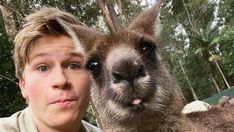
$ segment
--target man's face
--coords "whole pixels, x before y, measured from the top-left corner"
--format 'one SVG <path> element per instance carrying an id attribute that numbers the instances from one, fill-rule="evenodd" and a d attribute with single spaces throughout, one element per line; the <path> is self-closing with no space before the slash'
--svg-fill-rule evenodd
<path id="1" fill-rule="evenodd" d="M 84 63 L 83 58 L 76 53 L 75 53 L 72 40 L 68 37 L 63 36 L 57 37 L 45 36 L 35 41 L 35 46 L 30 52 L 30 61 L 25 67 L 23 74 L 23 79 L 20 79 L 19 83 L 23 95 L 27 100 L 35 121 L 38 127 L 42 127 L 45 125 L 51 127 L 60 127 L 67 124 L 74 125 L 77 121 L 81 120 L 84 113 L 87 107 L 89 99 L 90 93 L 90 80 L 88 72 L 80 66 Z"/>

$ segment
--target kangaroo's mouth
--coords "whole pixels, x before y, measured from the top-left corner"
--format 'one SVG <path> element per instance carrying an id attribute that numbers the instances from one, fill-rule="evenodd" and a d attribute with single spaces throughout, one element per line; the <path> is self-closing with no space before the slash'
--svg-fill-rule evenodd
<path id="1" fill-rule="evenodd" d="M 136 113 L 144 111 L 145 109 L 146 100 L 141 98 L 134 98 L 132 99 L 131 99 L 125 102 L 119 102 L 117 103 L 116 101 L 116 103 L 124 108 L 127 108 L 125 109 L 134 113 Z"/>
<path id="2" fill-rule="evenodd" d="M 145 103 L 144 99 L 136 98 L 132 100 L 131 103 L 130 102 L 127 106 L 127 110 L 128 109 L 132 112 L 137 112 L 135 113 L 143 111 L 145 108 Z"/>

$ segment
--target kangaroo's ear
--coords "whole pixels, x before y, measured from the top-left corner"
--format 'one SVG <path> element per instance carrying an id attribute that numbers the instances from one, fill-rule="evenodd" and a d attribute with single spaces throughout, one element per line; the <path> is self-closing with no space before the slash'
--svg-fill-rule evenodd
<path id="1" fill-rule="evenodd" d="M 136 17 L 133 21 L 128 27 L 127 29 L 136 31 L 142 33 L 147 34 L 151 36 L 156 35 L 160 33 L 161 27 L 159 17 L 159 13 L 162 2 L 162 0 L 157 0 L 157 2 L 154 6 L 147 10 L 142 13 Z"/>
<path id="2" fill-rule="evenodd" d="M 81 43 L 85 49 L 85 51 L 90 51 L 96 43 L 96 41 L 100 39 L 100 38 L 104 36 L 104 33 L 96 31 L 93 29 L 86 26 L 78 25 L 73 25 L 72 27 L 74 30 Z"/>
<path id="3" fill-rule="evenodd" d="M 85 25 L 77 25 L 68 23 L 59 18 L 56 18 L 56 19 L 58 22 L 64 29 L 72 39 L 74 42 L 76 49 L 77 52 L 83 54 L 84 56 L 85 52 L 86 51 L 92 50 L 91 49 L 95 43 L 94 42 L 96 39 L 97 38 L 101 37 L 103 34 L 94 30 L 90 28 Z"/>

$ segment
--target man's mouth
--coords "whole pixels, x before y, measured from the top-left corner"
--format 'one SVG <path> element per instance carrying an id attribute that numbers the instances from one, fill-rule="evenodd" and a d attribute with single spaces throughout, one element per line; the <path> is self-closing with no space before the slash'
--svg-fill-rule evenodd
<path id="1" fill-rule="evenodd" d="M 51 102 L 50 104 L 59 108 L 60 109 L 64 109 L 72 107 L 76 104 L 77 104 L 77 100 L 79 99 L 75 98 L 66 98 L 64 99 L 57 99 Z"/>
<path id="2" fill-rule="evenodd" d="M 74 99 L 59 99 L 54 101 L 53 100 L 52 104 L 60 103 L 71 102 L 76 100 Z"/>

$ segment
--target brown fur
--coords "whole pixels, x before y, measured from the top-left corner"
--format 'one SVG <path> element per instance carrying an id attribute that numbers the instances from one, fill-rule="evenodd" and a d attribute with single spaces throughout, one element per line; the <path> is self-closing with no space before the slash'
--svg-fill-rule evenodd
<path id="1" fill-rule="evenodd" d="M 196 112 L 187 114 L 186 116 L 191 119 L 194 123 L 198 123 L 203 125 L 209 129 L 209 130 L 217 132 L 233 132 L 234 130 L 234 123 L 233 119 L 234 115 L 234 111 L 232 107 L 224 107 L 226 108 L 220 107 L 217 106 L 213 107 L 207 111 L 205 112 Z"/>
<path id="2" fill-rule="evenodd" d="M 156 5 L 149 10 L 144 12 L 140 15 L 125 29 L 121 31 L 109 34 L 100 33 L 86 27 L 73 25 L 72 27 L 76 33 L 84 48 L 87 58 L 86 67 L 91 72 L 93 80 L 91 94 L 92 101 L 95 107 L 103 129 L 108 132 L 193 132 L 203 132 L 216 131 L 212 128 L 217 128 L 217 131 L 223 131 L 230 130 L 234 128 L 223 129 L 219 122 L 218 118 L 214 118 L 215 113 L 221 117 L 226 117 L 220 121 L 230 121 L 227 127 L 231 127 L 232 122 L 230 114 L 226 114 L 225 110 L 218 112 L 212 110 L 208 112 L 197 113 L 190 114 L 186 116 L 181 113 L 184 103 L 178 86 L 169 73 L 164 63 L 164 60 L 159 56 L 160 45 L 157 34 L 159 22 L 157 20 L 160 5 Z M 227 113 L 231 112 L 230 109 Z M 191 121 L 188 117 L 192 119 Z"/>

